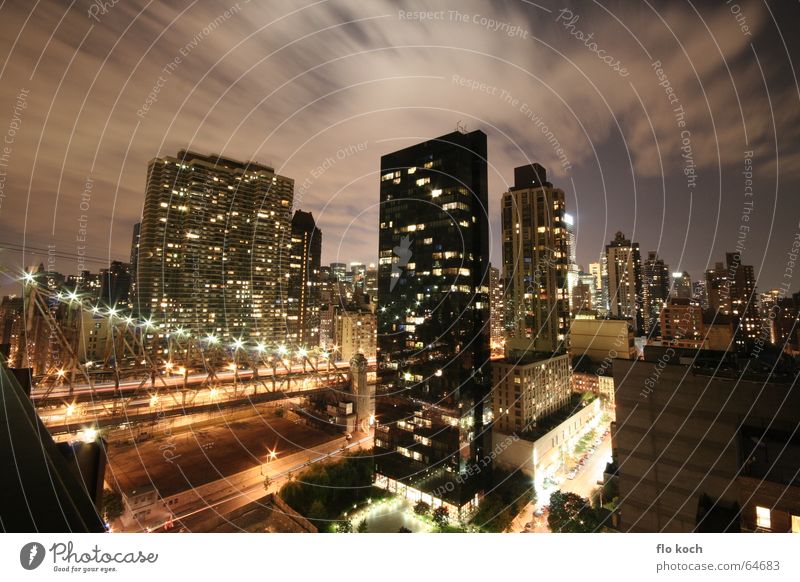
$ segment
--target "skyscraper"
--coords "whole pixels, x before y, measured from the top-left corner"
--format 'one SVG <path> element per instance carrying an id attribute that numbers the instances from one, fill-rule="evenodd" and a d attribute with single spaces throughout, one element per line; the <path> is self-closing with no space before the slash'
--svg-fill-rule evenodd
<path id="1" fill-rule="evenodd" d="M 138 265 L 138 307 L 141 312 L 152 317 L 156 325 L 168 329 L 180 326 L 197 335 L 210 334 L 272 342 L 284 341 L 286 309 L 285 302 L 289 271 L 290 217 L 293 195 L 293 180 L 275 174 L 272 168 L 253 162 L 245 162 L 183 150 L 175 157 L 156 158 L 149 163 L 145 201 L 141 225 Z"/>
<path id="2" fill-rule="evenodd" d="M 676 272 L 672 274 L 672 296 L 681 299 L 690 299 L 694 298 L 693 285 L 689 273 L 685 271 L 681 272 Z"/>
<path id="3" fill-rule="evenodd" d="M 642 307 L 642 281 L 640 252 L 638 243 L 633 243 L 621 232 L 617 232 L 613 241 L 606 245 L 606 266 L 608 277 L 609 314 L 614 317 L 631 319 L 637 334 L 641 335 L 644 330 Z"/>
<path id="4" fill-rule="evenodd" d="M 710 309 L 726 314 L 730 314 L 731 309 L 730 302 L 730 285 L 728 281 L 728 273 L 722 262 L 717 262 L 713 269 L 707 270 L 705 274 L 707 298 Z"/>
<path id="5" fill-rule="evenodd" d="M 130 277 L 131 281 L 130 286 L 130 299 L 131 305 L 135 308 L 137 304 L 136 294 L 137 290 L 137 276 L 140 235 L 141 223 L 137 222 L 133 227 L 133 231 L 131 244 L 130 263 Z"/>
<path id="6" fill-rule="evenodd" d="M 670 289 L 670 275 L 669 268 L 662 259 L 658 257 L 656 251 L 650 251 L 647 258 L 644 262 L 642 270 L 643 274 L 643 313 L 644 333 L 651 334 L 655 328 L 660 325 L 660 312 L 668 298 Z"/>
<path id="7" fill-rule="evenodd" d="M 442 504 L 454 515 L 465 516 L 477 507 L 492 467 L 475 470 L 476 463 L 484 457 L 489 441 L 488 414 L 485 404 L 489 391 L 486 369 L 489 346 L 487 178 L 487 136 L 481 131 L 451 133 L 386 155 L 381 158 L 378 305 L 379 390 L 375 441 L 376 485 L 413 499 L 426 499 L 435 506 Z"/>
<path id="8" fill-rule="evenodd" d="M 489 288 L 490 298 L 490 342 L 492 351 L 502 349 L 505 340 L 504 325 L 504 317 L 505 313 L 503 279 L 501 278 L 499 269 L 490 266 Z"/>
<path id="9" fill-rule="evenodd" d="M 569 235 L 564 221 L 565 211 L 564 192 L 548 182 L 545 169 L 537 164 L 515 168 L 515 185 L 503 195 L 501 206 L 503 271 L 507 293 L 507 322 L 513 326 L 506 344 L 512 350 L 534 350 L 552 353 L 564 348 L 570 320 L 568 284 L 568 272 L 570 264 Z"/>
<path id="10" fill-rule="evenodd" d="M 716 263 L 715 268 L 706 272 L 706 281 L 709 305 L 713 310 L 733 317 L 736 331 L 735 339 L 737 346 L 741 347 L 748 341 L 758 339 L 760 331 L 760 320 L 756 290 L 756 284 L 753 267 L 749 265 L 742 264 L 740 253 L 726 253 L 726 262 L 724 267 L 722 263 Z"/>
<path id="11" fill-rule="evenodd" d="M 595 287 L 594 308 L 598 310 L 599 313 L 604 314 L 608 311 L 608 303 L 607 288 L 603 280 L 608 278 L 604 275 L 603 266 L 603 262 L 589 263 L 589 273 L 595 277 Z"/>
<path id="12" fill-rule="evenodd" d="M 119 261 L 112 261 L 109 268 L 100 270 L 100 277 L 101 285 L 100 298 L 102 302 L 109 306 L 116 307 L 123 307 L 127 308 L 129 306 L 131 279 L 130 265 Z"/>
<path id="13" fill-rule="evenodd" d="M 320 304 L 321 292 L 320 269 L 322 233 L 316 226 L 312 213 L 296 210 L 292 218 L 291 225 L 291 240 L 287 312 L 287 326 L 288 330 L 287 341 L 291 344 L 308 348 L 319 345 L 320 337 Z"/>

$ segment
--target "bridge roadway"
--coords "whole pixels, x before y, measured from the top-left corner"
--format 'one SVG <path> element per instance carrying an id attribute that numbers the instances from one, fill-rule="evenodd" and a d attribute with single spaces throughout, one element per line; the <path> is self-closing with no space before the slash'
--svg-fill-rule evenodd
<path id="1" fill-rule="evenodd" d="M 254 404 L 305 396 L 326 391 L 349 391 L 349 382 L 332 382 L 306 390 L 288 391 L 267 391 L 255 393 L 239 390 L 235 393 L 210 395 L 192 391 L 192 401 L 171 400 L 166 398 L 154 405 L 149 397 L 133 400 L 125 405 L 104 406 L 103 404 L 84 407 L 79 410 L 68 411 L 68 406 L 37 410 L 41 419 L 52 435 L 80 433 L 88 428 L 97 429 L 112 427 L 123 427 L 138 423 L 158 422 L 173 417 L 178 417 L 239 407 L 245 404 Z"/>
<path id="2" fill-rule="evenodd" d="M 71 388 L 65 384 L 54 387 L 35 387 L 30 398 L 36 403 L 40 404 L 54 400 L 68 399 L 73 402 L 93 402 L 103 398 L 115 398 L 136 393 L 139 390 L 163 390 L 171 388 L 178 389 L 248 381 L 253 379 L 253 369 L 234 371 L 227 370 L 215 372 L 215 378 L 206 373 L 197 373 L 184 376 L 171 371 L 153 379 L 144 376 L 140 379 L 121 381 L 118 386 L 112 381 L 95 383 L 91 386 L 84 384 L 76 384 Z M 283 382 L 315 377 L 329 377 L 349 374 L 349 362 L 332 362 L 329 368 L 327 364 L 315 370 L 309 365 L 296 364 L 290 367 L 277 368 L 274 372 L 272 368 L 258 368 L 258 381 L 262 383 Z M 370 367 L 374 369 L 374 358 L 370 358 Z"/>

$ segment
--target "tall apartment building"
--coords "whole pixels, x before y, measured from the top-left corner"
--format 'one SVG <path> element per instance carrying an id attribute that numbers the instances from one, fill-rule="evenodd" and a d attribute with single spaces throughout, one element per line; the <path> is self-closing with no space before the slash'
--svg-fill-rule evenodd
<path id="1" fill-rule="evenodd" d="M 130 257 L 130 302 L 132 307 L 136 309 L 137 303 L 137 276 L 140 235 L 141 223 L 137 222 L 133 227 Z"/>
<path id="2" fill-rule="evenodd" d="M 503 271 L 507 293 L 506 302 L 506 322 L 509 327 L 508 347 L 514 350 L 532 350 L 551 353 L 565 349 L 570 320 L 568 277 L 570 263 L 569 234 L 564 221 L 565 211 L 564 192 L 548 182 L 545 169 L 539 163 L 515 168 L 515 185 L 504 194 L 501 202 Z"/>
<path id="3" fill-rule="evenodd" d="M 736 330 L 736 345 L 742 347 L 749 341 L 757 340 L 761 331 L 760 318 L 754 271 L 752 266 L 742 264 L 740 253 L 726 253 L 726 264 L 716 263 L 715 268 L 706 272 L 706 281 L 709 304 L 711 309 L 733 317 Z"/>
<path id="4" fill-rule="evenodd" d="M 475 464 L 484 457 L 491 441 L 485 426 L 490 416 L 486 401 L 488 396 L 489 320 L 488 274 L 489 261 L 486 135 L 479 130 L 468 133 L 455 132 L 384 155 L 381 159 L 378 299 L 378 344 L 379 378 L 375 443 L 376 485 L 402 495 L 447 507 L 451 516 L 468 514 L 476 508 L 492 472 L 490 466 L 475 472 Z"/>
<path id="5" fill-rule="evenodd" d="M 147 186 L 141 226 L 138 265 L 138 309 L 162 328 L 173 329 L 179 326 L 196 335 L 214 334 L 227 338 L 255 339 L 266 342 L 283 342 L 286 334 L 286 295 L 289 278 L 290 222 L 293 193 L 293 180 L 276 174 L 272 168 L 259 164 L 181 150 L 176 157 L 155 158 L 148 166 Z"/>
<path id="6" fill-rule="evenodd" d="M 499 269 L 490 266 L 489 277 L 490 309 L 490 342 L 492 350 L 496 350 L 501 349 L 504 344 L 505 340 L 504 318 L 505 314 L 505 297 L 502 278 Z"/>
<path id="7" fill-rule="evenodd" d="M 617 232 L 613 241 L 606 245 L 605 261 L 608 278 L 609 313 L 612 317 L 631 319 L 638 336 L 644 332 L 643 311 L 642 265 L 638 243 L 633 243 L 621 232 Z"/>
<path id="8" fill-rule="evenodd" d="M 365 286 L 364 291 L 370 298 L 370 302 L 373 304 L 377 303 L 378 289 L 378 270 L 375 264 L 370 263 L 366 270 L 365 279 Z"/>
<path id="9" fill-rule="evenodd" d="M 506 342 L 505 358 L 492 362 L 492 396 L 495 440 L 503 435 L 516 434 L 523 436 L 539 426 L 540 421 L 565 407 L 571 399 L 571 372 L 565 342 L 569 323 L 569 294 L 566 289 L 570 267 L 569 234 L 564 221 L 565 214 L 564 192 L 547 182 L 545 169 L 537 164 L 515 168 L 515 186 L 502 196 L 503 260 L 508 313 L 513 317 L 510 336 Z"/>
<path id="10" fill-rule="evenodd" d="M 603 262 L 589 263 L 589 273 L 595 278 L 595 288 L 594 307 L 600 314 L 605 315 L 608 309 L 607 280 L 607 277 L 604 273 L 603 266 Z"/>
<path id="11" fill-rule="evenodd" d="M 681 272 L 676 272 L 672 273 L 672 296 L 682 299 L 692 299 L 694 295 L 693 285 L 689 273 L 685 271 Z"/>
<path id="12" fill-rule="evenodd" d="M 337 356 L 340 360 L 349 362 L 353 356 L 360 353 L 369 358 L 375 358 L 377 347 L 377 318 L 370 310 L 334 308 L 334 316 L 333 323 L 334 335 L 333 342 L 337 347 Z"/>
<path id="13" fill-rule="evenodd" d="M 539 421 L 560 410 L 568 403 L 572 392 L 570 362 L 567 352 L 549 356 L 542 354 L 538 358 L 528 360 L 524 358 L 522 362 L 514 362 L 507 360 L 492 362 L 492 379 L 493 389 L 492 396 L 494 419 L 494 429 L 506 435 L 528 431 L 536 427 Z"/>
<path id="14" fill-rule="evenodd" d="M 112 261 L 108 269 L 101 269 L 99 277 L 101 284 L 100 299 L 103 303 L 109 306 L 123 307 L 127 308 L 130 306 L 131 274 L 131 268 L 130 264 L 117 261 Z"/>
<path id="15" fill-rule="evenodd" d="M 643 315 L 644 333 L 651 334 L 659 324 L 661 310 L 670 295 L 670 275 L 669 268 L 655 251 L 650 251 L 642 267 Z"/>
<path id="16" fill-rule="evenodd" d="M 320 342 L 321 256 L 322 233 L 315 223 L 312 213 L 296 210 L 292 218 L 291 225 L 291 238 L 287 308 L 287 341 L 292 345 L 308 348 L 318 346 Z"/>

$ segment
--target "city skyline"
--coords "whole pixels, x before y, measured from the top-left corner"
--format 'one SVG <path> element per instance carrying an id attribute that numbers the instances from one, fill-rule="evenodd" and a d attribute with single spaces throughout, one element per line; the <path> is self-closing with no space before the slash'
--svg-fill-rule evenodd
<path id="1" fill-rule="evenodd" d="M 9 118 L 0 146 L 0 414 L 0 471 L 9 494 L 0 507 L 0 530 L 12 532 L 169 533 L 463 533 L 468 546 L 481 533 L 627 533 L 635 544 L 637 533 L 723 533 L 800 533 L 800 129 L 797 41 L 787 32 L 799 9 L 740 0 L 693 3 L 570 2 L 403 0 L 330 0 L 88 1 L 87 5 L 15 0 L 0 4 L 4 34 L 0 40 L 0 119 Z M 762 573 L 778 563 L 759 540 L 748 563 L 703 556 L 711 570 Z M 651 544 L 658 573 L 701 556 L 667 556 L 672 544 Z M 38 552 L 58 553 L 30 541 L 20 551 L 20 566 L 32 570 Z M 571 538 L 560 536 L 558 550 L 542 562 L 562 562 Z M 701 554 L 711 542 L 695 535 L 684 553 Z M 593 559 L 582 568 L 595 577 L 609 568 Z"/>
<path id="2" fill-rule="evenodd" d="M 782 52 L 781 38 L 769 33 L 784 7 L 776 7 L 774 15 L 753 10 L 744 35 L 727 8 L 700 7 L 728 60 L 713 59 L 714 42 L 701 30 L 699 41 L 680 44 L 653 21 L 647 8 L 619 5 L 615 10 L 623 24 L 649 33 L 646 47 L 619 45 L 612 25 L 595 9 L 584 7 L 569 19 L 554 9 L 539 19 L 517 6 L 506 6 L 497 22 L 515 22 L 526 34 L 501 40 L 478 21 L 460 19 L 470 6 L 433 20 L 413 20 L 386 3 L 343 5 L 317 8 L 337 25 L 298 44 L 282 49 L 303 63 L 331 50 L 320 93 L 312 90 L 301 75 L 295 82 L 274 60 L 253 58 L 237 43 L 274 19 L 245 5 L 194 8 L 187 11 L 169 38 L 153 34 L 168 24 L 172 9 L 165 8 L 149 23 L 137 21 L 131 32 L 156 41 L 128 81 L 139 90 L 124 91 L 112 113 L 100 89 L 119 74 L 106 71 L 99 86 L 89 74 L 115 34 L 134 14 L 122 3 L 102 16 L 102 27 L 69 12 L 56 37 L 61 46 L 76 49 L 81 35 L 88 34 L 73 66 L 62 72 L 75 88 L 90 89 L 85 100 L 71 99 L 67 89 L 50 117 L 40 117 L 55 57 L 52 52 L 32 50 L 8 62 L 5 72 L 20 81 L 3 86 L 0 97 L 18 109 L 21 125 L 8 161 L 0 223 L 5 231 L 3 263 L 14 269 L 45 259 L 48 244 L 56 244 L 61 270 L 69 274 L 75 265 L 77 220 L 85 214 L 92 269 L 126 257 L 130 230 L 142 209 L 146 160 L 185 148 L 267 163 L 297 182 L 298 208 L 313 212 L 322 231 L 331 234 L 322 262 L 377 261 L 362 243 L 377 240 L 372 230 L 378 208 L 357 203 L 377 190 L 375 165 L 381 154 L 443 133 L 460 123 L 487 131 L 490 160 L 489 195 L 493 240 L 501 228 L 495 212 L 514 166 L 541 162 L 566 192 L 568 210 L 578 222 L 578 264 L 595 263 L 617 230 L 665 259 L 673 270 L 690 272 L 694 280 L 737 245 L 748 179 L 759 193 L 742 254 L 754 266 L 761 289 L 777 287 L 783 276 L 779 261 L 765 261 L 762 257 L 782 257 L 790 246 L 796 202 L 772 193 L 798 187 L 792 164 L 775 165 L 775 142 L 782 160 L 797 158 L 792 140 L 797 112 L 781 106 L 795 90 L 770 64 L 769 56 Z M 549 64 L 554 58 L 547 46 L 556 46 L 574 62 L 590 65 L 592 55 L 571 33 L 590 29 L 614 54 L 626 54 L 625 65 L 639 79 L 633 89 L 615 89 L 593 104 L 566 83 L 570 65 L 554 69 L 550 88 L 536 79 L 537 61 L 519 62 L 519 47 L 536 46 L 531 58 Z M 429 34 L 456 41 L 464 30 L 472 32 L 477 41 L 521 68 L 529 85 L 500 80 L 494 59 L 475 60 L 475 54 L 452 51 L 435 63 L 425 63 L 417 49 L 407 48 L 408 63 L 382 48 L 382 34 L 411 47 Z M 740 94 L 764 94 L 761 74 L 749 66 L 751 39 L 764 55 L 758 60 L 771 93 L 776 122 L 730 87 L 731 78 Z M 692 167 L 683 168 L 680 133 L 667 89 L 676 94 L 691 131 Z M 604 67 L 591 67 L 591 76 L 576 84 L 594 91 L 628 79 Z M 306 26 L 306 11 L 299 7 L 287 19 L 269 26 L 280 39 Z M 438 98 L 420 105 L 411 91 L 416 75 L 432 76 Z M 261 90 L 247 70 L 251 68 L 287 81 L 281 91 Z M 203 65 L 229 70 L 236 87 L 221 87 L 202 75 Z M 29 188 L 33 202 L 45 212 L 30 218 L 24 234 L 12 216 L 26 207 Z M 370 74 L 391 66 L 399 75 L 364 82 L 350 65 L 353 58 Z M 678 30 L 694 30 L 697 24 L 669 8 L 661 14 Z M 217 64 L 207 58 L 218 49 L 231 49 L 243 62 Z M 542 123 L 554 134 L 571 163 L 566 167 L 542 129 Z M 44 30 L 56 26 L 56 10 L 26 25 Z M 697 88 L 691 63 L 711 80 L 705 95 Z M 594 113 L 580 127 L 565 102 Z M 211 104 L 201 128 L 194 126 L 189 113 Z M 6 18 L 23 24 L 25 8 L 12 4 Z M 336 60 L 337 52 L 353 46 L 365 51 L 361 56 Z M 133 56 L 132 65 L 141 55 L 128 43 L 111 57 Z M 101 133 L 109 113 L 115 128 L 128 127 L 130 132 Z M 714 141 L 742 143 L 741 152 L 716 146 Z M 375 133 L 390 124 L 405 129 L 391 136 Z M 165 79 L 154 100 L 147 97 L 160 74 Z M 655 140 L 637 95 L 655 121 Z M 366 113 L 351 116 L 354 105 L 372 102 Z M 683 169 L 697 174 L 693 195 Z M 253 116 L 264 120 L 264 130 L 251 130 Z M 596 120 L 607 109 L 620 118 L 618 127 L 612 117 Z M 47 136 L 33 162 L 38 133 Z M 491 261 L 500 265 L 500 250 L 493 244 Z M 89 195 L 88 211 L 81 211 L 81 195 Z M 697 216 L 711 217 L 714 228 L 708 229 Z M 294 109 L 292 94 L 308 107 Z M 180 25 L 202 34 L 180 34 Z M 23 264 L 20 251 L 23 245 L 30 249 Z M 35 75 L 19 76 L 39 63 Z M 201 33 L 213 21 L 213 36 Z M 621 146 L 620 139 L 630 140 L 636 147 Z M 464 104 L 448 111 L 447 101 Z M 71 150 L 63 140 L 73 134 Z M 615 172 L 599 171 L 611 163 Z M 107 115 L 88 115 L 90 108 Z M 658 200 L 656 207 L 639 201 Z"/>

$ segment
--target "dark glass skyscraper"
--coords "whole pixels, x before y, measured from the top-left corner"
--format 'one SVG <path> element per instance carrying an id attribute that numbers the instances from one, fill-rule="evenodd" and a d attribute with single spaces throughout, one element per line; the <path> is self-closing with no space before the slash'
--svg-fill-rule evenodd
<path id="1" fill-rule="evenodd" d="M 456 132 L 386 155 L 381 158 L 378 300 L 378 341 L 379 379 L 375 444 L 376 484 L 411 499 L 448 507 L 451 516 L 465 516 L 477 506 L 492 468 L 479 463 L 486 455 L 489 384 L 485 368 L 489 349 L 487 175 L 487 141 L 483 131 Z"/>
<path id="2" fill-rule="evenodd" d="M 319 319 L 321 291 L 320 284 L 320 269 L 322 233 L 317 227 L 312 213 L 296 210 L 291 221 L 291 243 L 289 269 L 290 274 L 288 292 L 288 340 L 291 345 L 299 345 L 307 348 L 318 346 L 320 337 L 320 323 Z"/>

